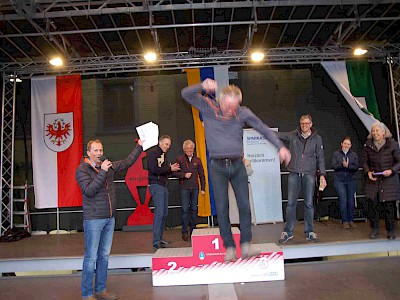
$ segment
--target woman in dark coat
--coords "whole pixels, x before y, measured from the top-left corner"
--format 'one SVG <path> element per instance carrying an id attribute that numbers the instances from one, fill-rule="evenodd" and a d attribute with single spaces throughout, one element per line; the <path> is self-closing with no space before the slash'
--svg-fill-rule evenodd
<path id="1" fill-rule="evenodd" d="M 370 239 L 378 238 L 379 234 L 379 213 L 380 209 L 384 209 L 385 219 L 385 225 L 387 233 L 387 238 L 390 240 L 395 239 L 395 214 L 396 202 L 399 198 L 399 179 L 398 172 L 400 169 L 400 152 L 398 142 L 393 139 L 390 133 L 383 123 L 378 123 L 372 124 L 371 132 L 364 146 L 363 157 L 362 163 L 366 179 L 366 189 L 365 193 L 368 203 L 368 210 L 371 228 Z"/>
<path id="2" fill-rule="evenodd" d="M 344 137 L 341 143 L 341 149 L 334 152 L 332 160 L 332 167 L 335 171 L 334 176 L 334 185 L 338 196 L 343 228 L 347 229 L 356 228 L 354 221 L 355 198 L 354 197 L 356 189 L 356 176 L 355 174 L 359 166 L 358 156 L 354 151 L 350 151 L 352 146 L 350 137 Z"/>

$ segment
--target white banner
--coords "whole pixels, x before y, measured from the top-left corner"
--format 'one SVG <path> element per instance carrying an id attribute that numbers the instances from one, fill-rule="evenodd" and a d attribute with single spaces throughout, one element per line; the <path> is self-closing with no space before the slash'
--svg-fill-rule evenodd
<path id="1" fill-rule="evenodd" d="M 349 82 L 346 65 L 346 61 L 331 61 L 329 62 L 321 62 L 321 64 L 332 79 L 348 103 L 355 113 L 360 119 L 368 131 L 369 131 L 374 123 L 379 122 L 372 114 L 365 109 L 367 107 L 358 101 L 358 99 L 353 96 L 350 91 Z"/>
<path id="2" fill-rule="evenodd" d="M 277 150 L 264 136 L 254 129 L 244 129 L 243 140 L 245 158 L 251 161 L 252 168 L 254 172 L 249 178 L 253 194 L 253 198 L 256 218 L 256 223 L 283 222 L 282 205 L 281 180 L 280 171 L 280 165 L 279 158 L 277 154 Z M 278 129 L 272 129 L 276 131 Z"/>

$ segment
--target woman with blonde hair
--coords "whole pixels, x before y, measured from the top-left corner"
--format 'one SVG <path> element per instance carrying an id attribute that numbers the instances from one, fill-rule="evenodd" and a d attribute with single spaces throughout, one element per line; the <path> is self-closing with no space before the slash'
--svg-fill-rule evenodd
<path id="1" fill-rule="evenodd" d="M 400 152 L 398 142 L 393 139 L 391 134 L 383 123 L 378 122 L 372 125 L 370 133 L 364 146 L 362 163 L 366 180 L 366 185 L 365 195 L 368 202 L 368 211 L 371 228 L 370 238 L 374 239 L 379 237 L 379 224 L 380 210 L 383 209 L 385 217 L 385 225 L 387 233 L 387 238 L 391 240 L 395 239 L 395 214 L 396 202 L 399 198 L 399 179 L 398 172 L 400 169 Z"/>

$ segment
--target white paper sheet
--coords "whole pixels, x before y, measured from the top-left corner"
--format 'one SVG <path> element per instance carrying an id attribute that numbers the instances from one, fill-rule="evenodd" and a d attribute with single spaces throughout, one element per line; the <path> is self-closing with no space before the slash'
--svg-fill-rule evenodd
<path id="1" fill-rule="evenodd" d="M 144 151 L 158 144 L 159 132 L 158 125 L 152 122 L 149 122 L 137 127 L 136 128 L 136 129 L 140 139 L 143 141 L 143 151 Z"/>

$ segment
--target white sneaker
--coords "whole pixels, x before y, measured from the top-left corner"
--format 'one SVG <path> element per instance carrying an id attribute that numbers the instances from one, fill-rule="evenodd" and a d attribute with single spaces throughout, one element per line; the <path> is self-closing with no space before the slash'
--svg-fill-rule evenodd
<path id="1" fill-rule="evenodd" d="M 306 234 L 306 240 L 314 242 L 319 242 L 319 240 L 317 236 L 314 232 L 308 232 L 310 233 Z"/>

